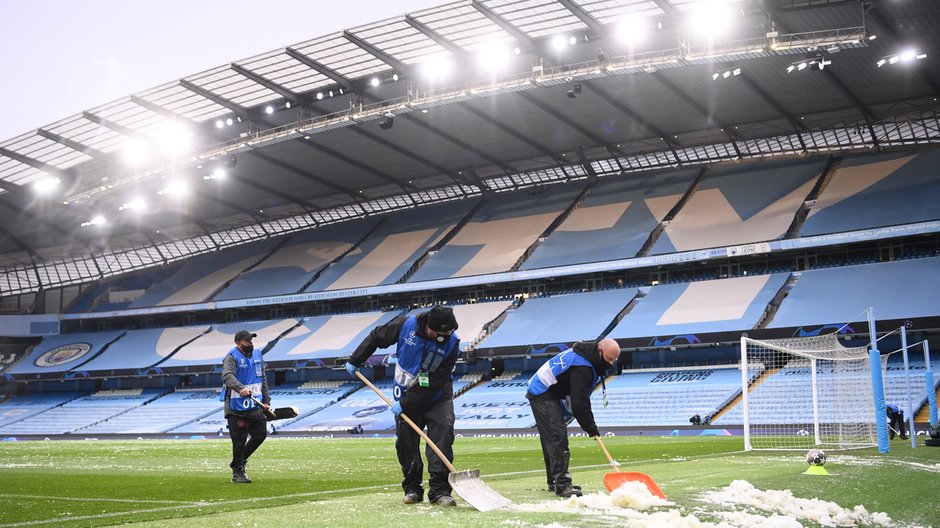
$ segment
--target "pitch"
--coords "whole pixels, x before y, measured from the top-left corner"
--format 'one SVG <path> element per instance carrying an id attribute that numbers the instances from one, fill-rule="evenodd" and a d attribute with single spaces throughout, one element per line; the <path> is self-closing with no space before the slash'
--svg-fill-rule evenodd
<path id="1" fill-rule="evenodd" d="M 707 527 L 723 521 L 729 526 L 753 526 L 757 520 L 779 517 L 782 513 L 725 501 L 736 494 L 758 497 L 790 489 L 792 503 L 816 498 L 834 503 L 848 512 L 861 505 L 870 514 L 868 527 L 886 518 L 900 527 L 928 526 L 936 521 L 932 505 L 940 475 L 940 450 L 894 445 L 888 457 L 871 450 L 827 454 L 830 475 L 821 487 L 819 477 L 803 476 L 805 452 L 743 453 L 741 437 L 611 437 L 604 439 L 613 456 L 622 463 L 621 469 L 648 473 L 662 488 L 670 504 L 635 511 L 612 499 L 604 487 L 602 476 L 612 470 L 591 438 L 571 438 L 572 472 L 576 483 L 584 486 L 585 498 L 562 500 L 547 492 L 537 438 L 458 438 L 455 445 L 457 469 L 479 468 L 487 484 L 515 502 L 510 509 L 481 513 L 458 499 L 458 508 L 444 509 L 425 503 L 404 507 L 392 438 L 293 439 L 273 435 L 249 462 L 250 485 L 232 485 L 227 465 L 231 447 L 227 439 L 186 440 L 62 441 L 0 442 L 1 526 L 93 527 L 111 525 L 177 527 L 252 526 L 394 526 L 398 527 L 465 526 L 495 527 L 580 526 L 691 526 L 693 516 Z M 823 526 L 813 519 L 798 519 L 803 526 Z"/>

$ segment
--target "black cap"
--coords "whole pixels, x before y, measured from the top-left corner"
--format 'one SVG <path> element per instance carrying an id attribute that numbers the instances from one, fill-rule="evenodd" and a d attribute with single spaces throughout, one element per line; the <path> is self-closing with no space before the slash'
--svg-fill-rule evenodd
<path id="1" fill-rule="evenodd" d="M 246 330 L 240 330 L 235 334 L 234 339 L 236 343 L 243 340 L 249 340 L 252 338 L 257 337 L 257 333 L 252 333 Z"/>
<path id="2" fill-rule="evenodd" d="M 452 308 L 443 306 L 435 306 L 430 311 L 428 317 L 428 327 L 436 333 L 456 331 L 458 325 Z"/>

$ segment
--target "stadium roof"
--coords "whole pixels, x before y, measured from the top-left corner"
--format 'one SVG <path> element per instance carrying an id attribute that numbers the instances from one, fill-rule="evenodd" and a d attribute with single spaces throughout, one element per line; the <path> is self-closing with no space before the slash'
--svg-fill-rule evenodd
<path id="1" fill-rule="evenodd" d="M 0 296 L 86 281 L 288 231 L 491 191 L 541 183 L 764 155 L 935 142 L 940 139 L 935 112 L 940 91 L 940 3 L 932 1 L 761 0 L 465 0 L 319 37 L 198 73 L 78 114 L 0 143 Z"/>

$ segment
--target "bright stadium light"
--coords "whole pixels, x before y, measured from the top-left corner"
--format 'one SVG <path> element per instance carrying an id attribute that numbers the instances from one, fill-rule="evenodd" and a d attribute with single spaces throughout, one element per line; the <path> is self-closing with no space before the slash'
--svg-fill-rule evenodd
<path id="1" fill-rule="evenodd" d="M 497 72 L 503 70 L 508 64 L 509 59 L 511 55 L 509 49 L 501 43 L 488 43 L 480 48 L 477 57 L 479 63 L 481 67 L 492 72 Z"/>
<path id="2" fill-rule="evenodd" d="M 126 161 L 133 164 L 142 164 L 149 160 L 150 156 L 150 150 L 147 144 L 142 140 L 134 138 L 128 141 L 123 148 L 123 154 Z"/>
<path id="3" fill-rule="evenodd" d="M 216 128 L 222 129 L 225 125 L 224 121 L 220 119 L 217 119 L 215 123 Z"/>
<path id="4" fill-rule="evenodd" d="M 636 16 L 628 16 L 620 20 L 616 25 L 615 33 L 618 41 L 627 44 L 635 44 L 641 41 L 646 37 L 648 26 L 642 19 Z"/>
<path id="5" fill-rule="evenodd" d="M 174 121 L 168 121 L 161 124 L 156 133 L 156 143 L 162 150 L 171 154 L 180 154 L 188 151 L 192 148 L 193 138 L 193 132 L 181 124 Z"/>
<path id="6" fill-rule="evenodd" d="M 567 45 L 567 39 L 565 35 L 557 35 L 551 39 L 551 45 L 554 50 L 559 52 L 563 50 Z"/>
<path id="7" fill-rule="evenodd" d="M 119 207 L 119 211 L 123 211 L 127 210 L 141 212 L 146 209 L 146 202 L 140 197 L 134 197 L 126 203 Z"/>
<path id="8" fill-rule="evenodd" d="M 107 219 L 102 215 L 98 214 L 88 221 L 82 223 L 80 227 L 99 226 L 103 225 L 107 223 Z"/>
<path id="9" fill-rule="evenodd" d="M 875 65 L 879 68 L 887 64 L 892 65 L 902 62 L 911 62 L 927 58 L 927 54 L 914 49 L 908 49 L 899 53 L 886 56 L 879 60 Z"/>
<path id="10" fill-rule="evenodd" d="M 377 77 L 372 77 L 370 80 L 370 85 L 373 87 L 378 87 L 381 82 L 379 78 Z"/>
<path id="11" fill-rule="evenodd" d="M 438 56 L 430 58 L 423 63 L 421 67 L 422 76 L 429 80 L 435 80 L 442 79 L 448 76 L 454 67 L 454 64 L 450 57 L 444 56 Z"/>
<path id="12" fill-rule="evenodd" d="M 265 113 L 268 114 L 272 114 L 274 111 L 274 107 L 271 105 L 267 105 L 265 108 Z"/>
<path id="13" fill-rule="evenodd" d="M 687 20 L 687 24 L 690 30 L 702 36 L 712 37 L 720 35 L 726 32 L 732 25 L 733 15 L 728 5 L 727 0 L 703 0 L 690 10 Z"/>
<path id="14" fill-rule="evenodd" d="M 157 192 L 158 195 L 165 196 L 170 196 L 178 198 L 183 198 L 188 195 L 189 188 L 185 181 L 177 179 L 171 179 L 163 189 Z"/>
<path id="15" fill-rule="evenodd" d="M 59 178 L 55 177 L 45 177 L 33 183 L 33 187 L 36 193 L 41 195 L 45 195 L 50 193 L 61 183 Z"/>

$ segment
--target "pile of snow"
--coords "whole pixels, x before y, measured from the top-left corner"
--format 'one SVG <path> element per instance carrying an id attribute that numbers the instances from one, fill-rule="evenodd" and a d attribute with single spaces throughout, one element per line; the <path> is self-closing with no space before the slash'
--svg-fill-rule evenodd
<path id="1" fill-rule="evenodd" d="M 794 497 L 790 490 L 759 490 L 747 481 L 735 480 L 730 485 L 718 491 L 708 492 L 702 496 L 705 501 L 721 505 L 742 505 L 780 514 L 793 519 L 813 521 L 824 526 L 841 527 L 874 526 L 892 526 L 892 521 L 887 514 L 879 512 L 869 513 L 864 506 L 858 505 L 851 509 L 845 509 L 835 503 L 814 498 L 808 499 Z"/>

